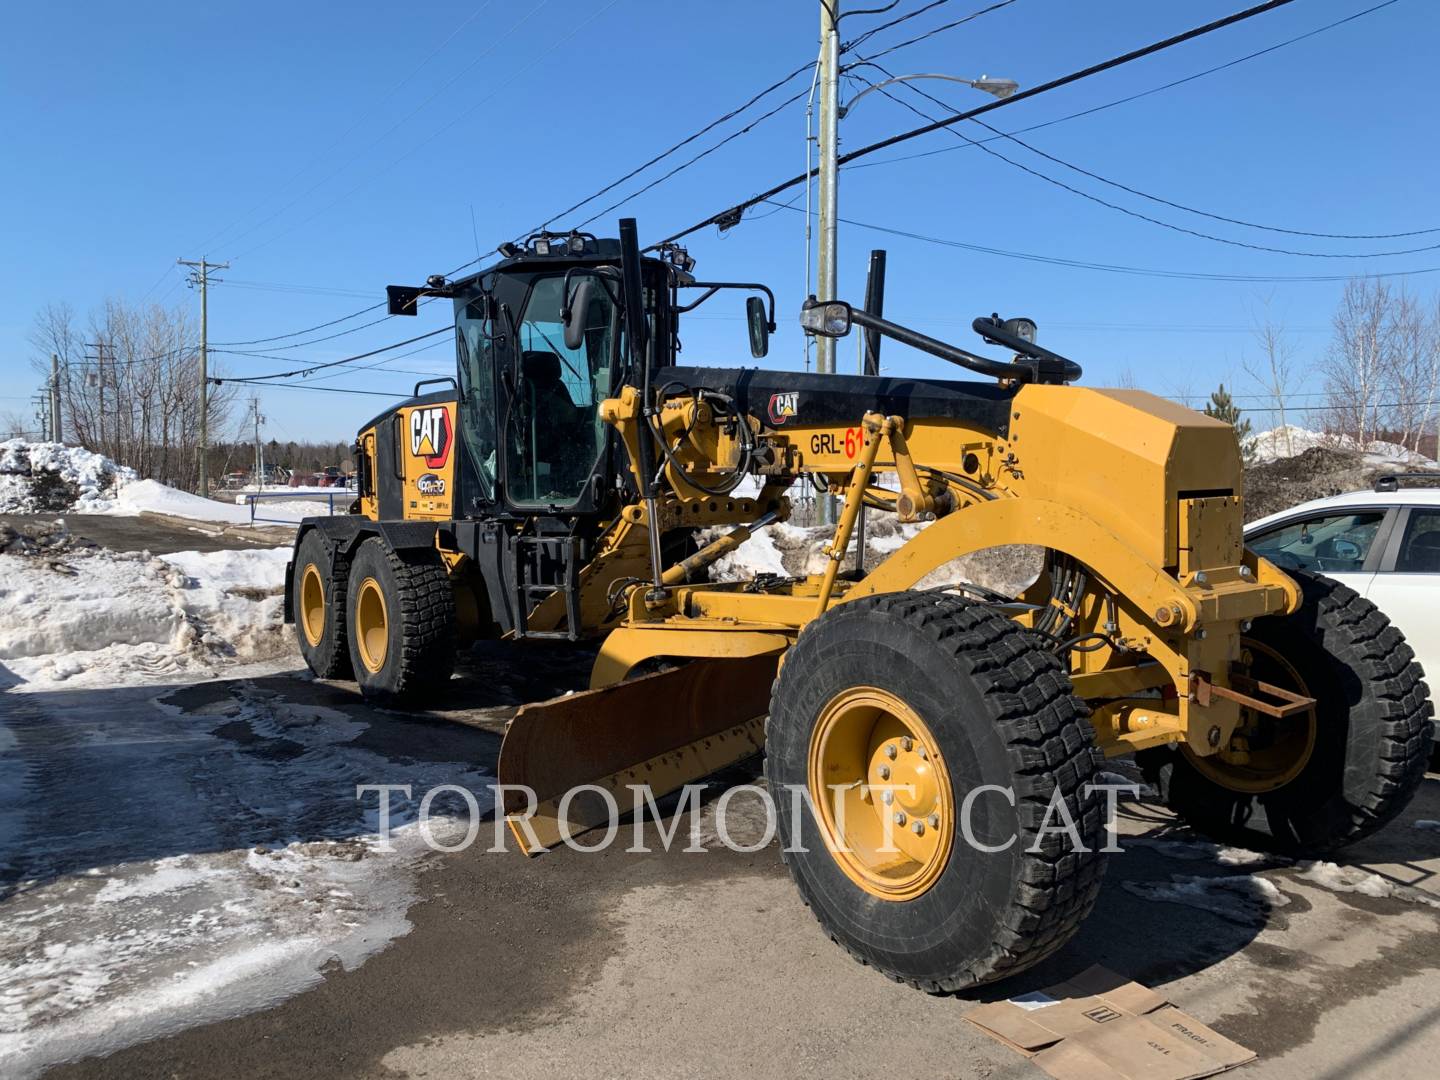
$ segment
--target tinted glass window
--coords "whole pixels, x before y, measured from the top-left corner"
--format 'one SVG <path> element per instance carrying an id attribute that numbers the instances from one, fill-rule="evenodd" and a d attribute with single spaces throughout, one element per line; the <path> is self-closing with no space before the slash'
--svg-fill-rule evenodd
<path id="1" fill-rule="evenodd" d="M 561 317 L 564 277 L 559 275 L 536 279 L 517 328 L 519 364 L 515 399 L 509 412 L 506 467 L 510 498 L 516 503 L 561 506 L 575 504 L 584 490 L 605 440 L 605 428 L 595 404 L 610 392 L 612 358 L 615 354 L 616 312 L 605 288 L 593 289 L 588 310 L 579 314 L 585 328 L 582 345 L 573 350 L 566 347 Z"/>
<path id="2" fill-rule="evenodd" d="M 1396 572 L 1423 573 L 1440 573 L 1440 510 L 1415 508 L 1411 510 L 1401 543 L 1395 566 Z"/>
<path id="3" fill-rule="evenodd" d="M 1313 570 L 1332 573 L 1361 571 L 1384 516 L 1384 511 L 1376 510 L 1322 515 L 1284 524 L 1249 540 L 1247 545 L 1258 554 L 1282 568 Z"/>

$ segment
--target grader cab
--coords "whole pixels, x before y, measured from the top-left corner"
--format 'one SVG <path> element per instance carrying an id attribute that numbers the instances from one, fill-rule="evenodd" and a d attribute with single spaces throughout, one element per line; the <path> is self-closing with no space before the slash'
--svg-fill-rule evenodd
<path id="1" fill-rule="evenodd" d="M 1078 365 L 1038 345 L 1025 320 L 976 319 L 976 333 L 1013 354 L 997 361 L 835 301 L 805 305 L 806 332 L 839 337 L 859 326 L 983 376 L 984 380 L 946 381 L 676 365 L 680 317 L 722 290 L 744 290 L 752 356 L 765 355 L 775 301 L 761 285 L 696 282 L 687 255 L 642 258 L 633 221 L 623 220 L 618 242 L 542 233 L 472 278 L 391 291 L 392 311 L 411 312 L 424 294 L 454 301 L 459 375 L 452 388 L 413 398 L 364 427 L 358 438 L 361 491 L 352 515 L 304 522 L 287 579 L 287 606 L 308 664 L 320 678 L 354 678 L 366 696 L 400 705 L 442 692 L 459 646 L 484 637 L 512 640 L 521 665 L 529 638 L 596 639 L 591 690 L 520 709 L 502 744 L 497 780 L 531 793 L 507 806 L 520 846 L 536 851 L 604 820 L 605 798 L 644 783 L 655 797 L 762 752 L 787 865 L 822 926 L 858 959 L 926 990 L 960 989 L 1018 971 L 1061 946 L 1095 901 L 1106 854 L 1104 758 L 1134 753 L 1171 808 L 1199 830 L 1291 852 L 1328 850 L 1370 833 L 1398 813 L 1417 788 L 1428 757 L 1428 695 L 1408 646 L 1375 608 L 1345 587 L 1315 575 L 1281 572 L 1243 547 L 1240 453 L 1230 426 L 1140 391 L 1077 388 Z M 706 568 L 788 514 L 794 484 L 814 484 L 841 504 L 821 574 L 710 582 Z M 1019 597 L 960 582 L 920 587 L 960 555 L 1015 544 L 1042 550 L 1045 569 Z M 879 566 L 845 565 L 863 510 L 921 527 Z"/>

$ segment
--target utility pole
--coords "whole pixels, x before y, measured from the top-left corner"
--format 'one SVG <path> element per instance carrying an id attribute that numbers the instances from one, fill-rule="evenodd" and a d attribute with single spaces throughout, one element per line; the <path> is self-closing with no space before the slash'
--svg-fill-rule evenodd
<path id="1" fill-rule="evenodd" d="M 209 395 L 207 336 L 208 332 L 208 305 L 207 291 L 210 270 L 229 269 L 229 263 L 211 263 L 203 258 L 197 261 L 177 259 L 177 264 L 192 267 L 191 284 L 199 287 L 201 309 L 199 363 L 199 494 L 203 497 L 209 496 L 208 465 L 208 417 Z"/>
<path id="2" fill-rule="evenodd" d="M 86 355 L 87 362 L 93 362 L 96 371 L 94 384 L 98 392 L 98 445 L 93 448 L 102 454 L 106 452 L 105 431 L 105 341 L 85 344 L 87 350 L 94 349 L 94 356 Z"/>
<path id="3" fill-rule="evenodd" d="M 260 435 L 260 426 L 264 419 L 259 412 L 259 400 L 256 396 L 251 398 L 251 405 L 254 427 L 254 437 L 255 469 L 256 483 L 261 491 L 264 487 L 264 461 L 262 445 Z"/>
<path id="4" fill-rule="evenodd" d="M 819 61 L 820 117 L 818 137 L 819 169 L 819 247 L 817 271 L 817 296 L 821 301 L 837 299 L 838 133 L 839 105 L 839 38 L 840 0 L 820 0 L 820 31 L 821 45 Z M 832 374 L 836 373 L 835 338 L 820 337 L 817 342 L 816 372 Z"/>
<path id="5" fill-rule="evenodd" d="M 63 442 L 63 426 L 61 412 L 60 372 L 58 354 L 52 353 L 51 362 L 50 398 L 51 404 L 51 441 L 58 443 Z"/>

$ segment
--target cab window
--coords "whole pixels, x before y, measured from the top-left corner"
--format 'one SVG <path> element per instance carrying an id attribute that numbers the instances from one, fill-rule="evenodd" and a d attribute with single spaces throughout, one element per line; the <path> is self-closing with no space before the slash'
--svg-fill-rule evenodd
<path id="1" fill-rule="evenodd" d="M 1361 571 L 1384 518 L 1384 510 L 1366 510 L 1322 515 L 1285 523 L 1249 540 L 1248 545 L 1254 552 L 1284 569 L 1297 569 L 1336 573 Z"/>
<path id="2" fill-rule="evenodd" d="M 560 507 L 574 505 L 583 493 L 605 441 L 605 426 L 598 416 L 597 402 L 610 392 L 611 362 L 616 353 L 617 314 L 605 288 L 593 290 L 589 310 L 581 314 L 586 328 L 583 344 L 576 350 L 566 348 L 561 317 L 564 276 L 558 274 L 535 279 L 517 328 L 517 365 L 514 394 L 506 434 L 506 473 L 508 497 L 515 504 Z"/>

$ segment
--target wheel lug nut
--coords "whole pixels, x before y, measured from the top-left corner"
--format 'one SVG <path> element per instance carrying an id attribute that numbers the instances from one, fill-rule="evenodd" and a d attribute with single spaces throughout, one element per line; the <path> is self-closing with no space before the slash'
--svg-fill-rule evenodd
<path id="1" fill-rule="evenodd" d="M 897 754 L 896 747 L 892 744 L 887 744 L 884 750 L 885 756 L 892 760 L 896 758 Z"/>
<path id="2" fill-rule="evenodd" d="M 918 755 L 922 760 L 926 760 L 928 757 L 928 753 L 925 747 L 922 744 L 917 751 Z"/>
<path id="3" fill-rule="evenodd" d="M 894 818 L 895 824 L 903 826 L 906 822 L 906 815 L 901 811 L 896 811 Z"/>
<path id="4" fill-rule="evenodd" d="M 911 750 L 913 746 L 913 740 L 907 736 L 900 739 L 901 748 L 907 752 Z"/>
<path id="5" fill-rule="evenodd" d="M 887 790 L 883 793 L 882 798 L 884 804 L 889 805 L 893 803 L 894 798 L 894 794 L 892 790 Z"/>
<path id="6" fill-rule="evenodd" d="M 889 766 L 882 764 L 877 771 L 881 780 L 888 780 L 891 775 L 891 770 Z"/>
<path id="7" fill-rule="evenodd" d="M 917 819 L 912 826 L 912 831 L 917 835 L 923 835 L 925 831 L 925 824 Z"/>
<path id="8" fill-rule="evenodd" d="M 929 823 L 932 828 L 939 828 L 940 824 L 940 817 L 938 813 L 930 815 Z"/>

